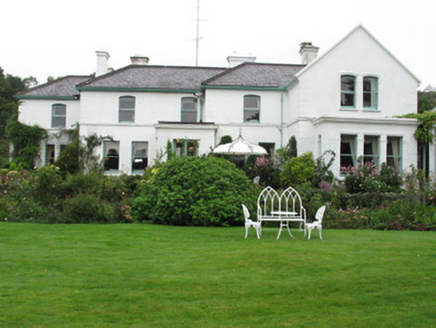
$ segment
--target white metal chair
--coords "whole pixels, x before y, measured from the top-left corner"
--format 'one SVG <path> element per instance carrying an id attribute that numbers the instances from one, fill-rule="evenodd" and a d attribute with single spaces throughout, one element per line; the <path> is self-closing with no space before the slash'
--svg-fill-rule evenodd
<path id="1" fill-rule="evenodd" d="M 318 233 L 321 240 L 322 240 L 322 222 L 326 207 L 327 206 L 321 206 L 317 211 L 315 217 L 315 221 L 311 223 L 307 223 L 306 226 L 308 230 L 308 239 L 310 239 L 311 235 L 311 231 L 314 229 L 318 229 Z"/>
<path id="2" fill-rule="evenodd" d="M 245 219 L 245 227 L 246 231 L 245 238 L 247 238 L 249 231 L 250 227 L 251 227 L 255 228 L 258 240 L 261 236 L 261 222 L 259 221 L 254 221 L 250 219 L 250 215 L 248 210 L 246 206 L 243 204 L 242 203 L 242 207 Z"/>

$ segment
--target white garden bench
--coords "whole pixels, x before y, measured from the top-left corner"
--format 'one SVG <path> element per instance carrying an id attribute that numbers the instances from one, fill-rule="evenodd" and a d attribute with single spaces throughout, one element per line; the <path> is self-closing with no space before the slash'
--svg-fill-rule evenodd
<path id="1" fill-rule="evenodd" d="M 300 222 L 299 230 L 302 231 L 302 227 L 304 230 L 304 235 L 306 235 L 306 211 L 302 204 L 301 198 L 297 191 L 294 188 L 290 187 L 283 191 L 280 196 L 273 188 L 268 186 L 261 193 L 258 198 L 257 205 L 257 213 L 258 221 L 262 223 L 264 221 L 273 221 L 280 222 L 279 232 L 277 238 L 279 239 L 283 227 L 286 227 L 292 238 L 293 236 L 289 228 L 289 222 Z"/>

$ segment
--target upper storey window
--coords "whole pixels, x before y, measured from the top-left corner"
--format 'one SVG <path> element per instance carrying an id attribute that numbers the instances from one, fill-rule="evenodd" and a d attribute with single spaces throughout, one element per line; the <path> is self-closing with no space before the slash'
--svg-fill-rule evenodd
<path id="1" fill-rule="evenodd" d="M 181 105 L 181 121 L 187 123 L 196 123 L 197 121 L 197 105 L 196 98 L 188 97 L 184 98 L 182 98 Z"/>
<path id="2" fill-rule="evenodd" d="M 244 96 L 244 122 L 253 122 L 258 123 L 260 120 L 260 97 L 258 96 L 254 96 L 250 95 L 248 96 Z"/>
<path id="3" fill-rule="evenodd" d="M 66 105 L 64 104 L 55 104 L 53 105 L 52 106 L 52 122 L 51 126 L 54 128 L 64 128 L 66 125 Z"/>
<path id="4" fill-rule="evenodd" d="M 119 98 L 119 122 L 129 122 L 133 123 L 135 119 L 135 97 L 131 96 L 123 96 Z"/>
<path id="5" fill-rule="evenodd" d="M 364 77 L 363 82 L 363 107 L 366 109 L 377 109 L 378 107 L 378 79 L 375 77 Z"/>
<path id="6" fill-rule="evenodd" d="M 344 75 L 346 76 L 341 76 L 341 107 L 344 108 L 355 108 L 356 106 L 356 92 L 355 94 L 356 79 L 354 76 Z"/>

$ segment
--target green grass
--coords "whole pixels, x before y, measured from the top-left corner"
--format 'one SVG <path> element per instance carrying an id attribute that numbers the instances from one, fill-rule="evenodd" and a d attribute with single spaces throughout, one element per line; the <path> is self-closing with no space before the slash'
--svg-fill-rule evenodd
<path id="1" fill-rule="evenodd" d="M 285 232 L 277 242 L 275 230 L 266 230 L 261 241 L 256 239 L 251 229 L 249 239 L 244 239 L 244 228 L 218 228 L 172 227 L 148 225 L 47 225 L 0 223 L 0 327 L 278 327 L 436 327 L 436 236 L 435 232 L 332 230 L 324 230 L 324 241 L 314 238 L 309 241 L 296 231 L 292 240 Z"/>

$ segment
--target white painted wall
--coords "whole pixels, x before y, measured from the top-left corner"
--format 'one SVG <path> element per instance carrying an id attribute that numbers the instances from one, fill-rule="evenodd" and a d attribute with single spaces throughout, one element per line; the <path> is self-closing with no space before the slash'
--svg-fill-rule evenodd
<path id="1" fill-rule="evenodd" d="M 79 120 L 80 104 L 80 100 L 46 100 L 22 99 L 19 108 L 19 121 L 28 125 L 38 125 L 45 129 L 57 131 L 58 129 L 51 129 L 52 105 L 57 104 L 66 104 L 66 129 L 69 129 L 75 126 Z"/>
<path id="2" fill-rule="evenodd" d="M 391 117 L 416 112 L 417 108 L 417 95 L 418 81 L 362 29 L 357 29 L 355 33 L 340 43 L 324 56 L 315 62 L 300 75 L 296 90 L 298 94 L 297 99 L 297 105 L 292 108 L 298 108 L 299 116 L 308 116 L 331 115 L 345 117 L 355 117 L 370 118 Z M 346 110 L 340 108 L 340 79 L 343 74 L 353 75 L 357 77 L 356 94 L 356 109 Z M 362 103 L 362 85 L 364 76 L 373 76 L 378 77 L 379 86 L 378 91 L 378 111 L 364 110 Z"/>

